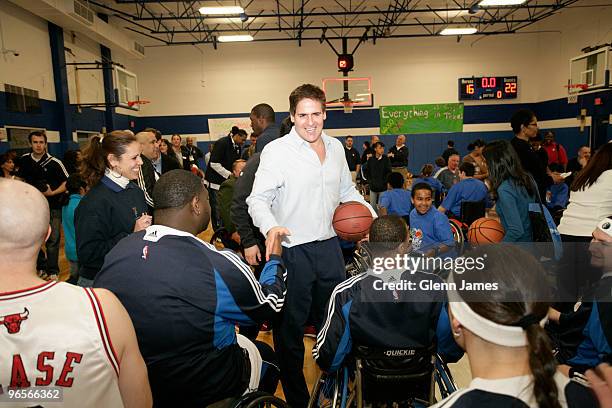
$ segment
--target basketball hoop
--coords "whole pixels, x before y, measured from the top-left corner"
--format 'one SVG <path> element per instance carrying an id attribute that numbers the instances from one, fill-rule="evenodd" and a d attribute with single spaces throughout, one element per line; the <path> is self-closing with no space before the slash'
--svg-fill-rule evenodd
<path id="1" fill-rule="evenodd" d="M 353 101 L 349 100 L 345 101 L 342 101 L 343 109 L 345 114 L 350 114 L 352 113 L 354 104 Z"/>
<path id="2" fill-rule="evenodd" d="M 130 108 L 135 106 L 136 105 L 142 105 L 150 103 L 150 101 L 148 100 L 136 100 L 132 101 L 128 101 L 127 103 Z"/>

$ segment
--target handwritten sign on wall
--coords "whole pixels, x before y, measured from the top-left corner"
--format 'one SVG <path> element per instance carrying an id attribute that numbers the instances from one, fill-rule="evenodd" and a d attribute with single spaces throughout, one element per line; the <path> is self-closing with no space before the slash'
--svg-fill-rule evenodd
<path id="1" fill-rule="evenodd" d="M 394 134 L 407 133 L 411 134 L 428 133 L 461 132 L 463 129 L 463 121 L 464 105 L 461 103 L 442 104 L 404 105 L 380 106 L 379 110 L 380 116 L 380 134 Z"/>
<path id="2" fill-rule="evenodd" d="M 248 117 L 235 117 L 233 118 L 220 118 L 208 119 L 209 131 L 211 141 L 215 141 L 223 137 L 228 135 L 234 125 L 246 131 L 248 135 L 252 132 L 250 118 Z"/>

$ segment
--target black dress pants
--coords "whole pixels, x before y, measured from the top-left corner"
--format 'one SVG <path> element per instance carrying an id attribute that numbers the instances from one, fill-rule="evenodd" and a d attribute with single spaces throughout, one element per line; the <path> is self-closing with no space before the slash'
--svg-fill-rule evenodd
<path id="1" fill-rule="evenodd" d="M 334 237 L 328 240 L 311 242 L 284 249 L 282 255 L 287 271 L 287 291 L 284 308 L 274 325 L 273 331 L 275 350 L 280 364 L 281 380 L 288 405 L 294 408 L 302 408 L 308 406 L 309 394 L 303 373 L 304 347 L 303 338 L 304 328 L 307 323 L 313 324 L 318 330 L 321 326 L 325 317 L 326 305 L 335 286 L 345 279 L 345 270 L 343 258 L 338 238 Z"/>

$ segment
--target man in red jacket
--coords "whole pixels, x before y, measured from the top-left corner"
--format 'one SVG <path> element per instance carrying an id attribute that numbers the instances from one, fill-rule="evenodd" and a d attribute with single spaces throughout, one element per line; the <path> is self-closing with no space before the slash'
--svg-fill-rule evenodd
<path id="1" fill-rule="evenodd" d="M 548 157 L 548 165 L 557 164 L 562 166 L 565 172 L 568 162 L 567 153 L 563 146 L 555 142 L 555 135 L 553 131 L 547 131 L 544 137 L 544 142 L 543 147 L 547 153 Z"/>

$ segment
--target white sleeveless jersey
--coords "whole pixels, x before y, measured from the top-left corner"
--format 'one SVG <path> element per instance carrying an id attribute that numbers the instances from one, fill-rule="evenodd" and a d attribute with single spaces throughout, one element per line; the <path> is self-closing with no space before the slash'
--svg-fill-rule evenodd
<path id="1" fill-rule="evenodd" d="M 14 292 L 0 293 L 0 394 L 0 401 L 6 401 L 9 390 L 31 387 L 57 387 L 63 390 L 63 402 L 59 404 L 47 402 L 34 403 L 11 400 L 10 406 L 25 407 L 38 405 L 87 408 L 100 407 L 123 407 L 118 385 L 118 360 L 112 347 L 101 306 L 94 292 L 89 288 L 85 289 L 65 283 L 49 282 L 36 287 Z M 8 406 L 1 402 L 0 407 Z"/>

